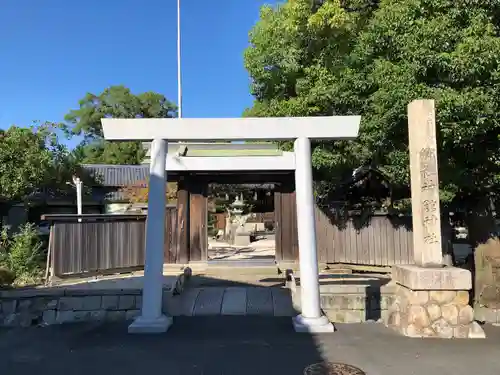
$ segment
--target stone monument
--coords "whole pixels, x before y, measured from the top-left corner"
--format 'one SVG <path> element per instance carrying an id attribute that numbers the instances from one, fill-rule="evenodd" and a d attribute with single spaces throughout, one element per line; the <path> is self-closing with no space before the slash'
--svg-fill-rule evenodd
<path id="1" fill-rule="evenodd" d="M 247 215 L 243 215 L 245 204 L 245 202 L 237 196 L 235 200 L 231 205 L 230 215 L 229 219 L 231 223 L 230 236 L 230 243 L 235 246 L 247 246 L 251 243 L 250 238 L 250 233 L 245 230 L 245 224 L 247 220 Z"/>
<path id="2" fill-rule="evenodd" d="M 474 310 L 469 304 L 469 291 L 472 287 L 471 271 L 443 265 L 439 195 L 439 187 L 436 136 L 435 107 L 433 100 L 416 100 L 408 105 L 408 123 L 413 231 L 414 265 L 395 265 L 391 275 L 397 286 L 394 302 L 390 308 L 386 324 L 402 334 L 411 337 L 466 338 L 485 338 L 483 330 L 474 320 Z"/>

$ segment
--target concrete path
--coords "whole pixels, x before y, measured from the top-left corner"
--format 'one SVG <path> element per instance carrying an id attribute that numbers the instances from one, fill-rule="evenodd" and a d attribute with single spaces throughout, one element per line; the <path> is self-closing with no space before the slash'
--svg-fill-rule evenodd
<path id="1" fill-rule="evenodd" d="M 293 316 L 297 314 L 293 308 L 290 291 L 286 288 L 272 287 L 217 287 L 195 288 L 190 287 L 186 289 L 182 294 L 173 297 L 164 301 L 166 310 L 173 316 L 209 316 L 232 315 L 279 316 Z"/>
<path id="2" fill-rule="evenodd" d="M 139 336 L 127 334 L 127 324 L 105 325 L 81 324 L 12 330 L 0 330 L 0 361 L 2 374 L 29 375 L 106 375 L 115 374 L 126 375 L 149 374 L 190 375 L 301 375 L 307 365 L 323 361 L 332 361 L 346 363 L 356 366 L 369 375 L 500 375 L 500 328 L 486 327 L 488 340 L 431 340 L 411 339 L 399 336 L 379 324 L 365 324 L 337 325 L 338 332 L 325 335 L 296 334 L 293 330 L 289 318 L 249 317 L 216 317 L 174 318 L 174 323 L 169 332 L 162 335 Z"/>

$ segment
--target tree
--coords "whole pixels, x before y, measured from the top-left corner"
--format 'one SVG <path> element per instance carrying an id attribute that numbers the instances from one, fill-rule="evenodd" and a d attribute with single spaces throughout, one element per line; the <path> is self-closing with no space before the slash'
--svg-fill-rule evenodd
<path id="1" fill-rule="evenodd" d="M 498 57 L 500 53 L 500 3 L 493 0 L 480 1 L 456 0 L 325 0 L 321 1 L 291 0 L 275 8 L 263 7 L 259 20 L 250 34 L 250 46 L 245 53 L 245 65 L 252 79 L 253 106 L 244 113 L 248 116 L 273 116 L 362 115 L 360 135 L 356 141 L 322 142 L 315 144 L 313 156 L 316 178 L 332 182 L 321 186 L 328 190 L 362 164 L 376 166 L 396 184 L 409 185 L 407 121 L 407 104 L 418 97 L 436 99 L 441 189 L 443 203 L 485 196 L 498 189 L 500 181 L 500 69 Z"/>
<path id="2" fill-rule="evenodd" d="M 65 146 L 61 145 L 58 141 L 56 133 L 57 128 L 52 124 L 47 123 L 29 128 L 24 128 L 13 126 L 6 130 L 0 130 L 0 203 L 3 212 L 13 204 L 26 201 L 32 194 L 50 188 L 53 192 L 67 189 L 66 181 L 70 181 L 72 176 L 78 169 Z"/>
<path id="3" fill-rule="evenodd" d="M 135 95 L 127 88 L 123 86 L 111 86 L 98 95 L 88 93 L 79 103 L 79 108 L 71 111 L 65 116 L 68 133 L 72 135 L 83 135 L 84 139 L 74 152 L 75 157 L 82 163 L 119 164 L 140 164 L 145 155 L 141 142 L 107 142 L 103 138 L 101 119 L 110 117 L 121 118 L 168 118 L 177 116 L 176 107 L 162 95 L 154 92 L 147 92 Z"/>
<path id="4" fill-rule="evenodd" d="M 149 182 L 147 181 L 141 181 L 132 185 L 126 186 L 121 188 L 120 191 L 123 195 L 129 202 L 133 204 L 142 203 L 148 203 L 148 194 L 149 190 L 148 186 Z M 166 188 L 166 195 L 167 203 L 175 203 L 177 199 L 177 183 L 173 182 L 168 182 Z"/>

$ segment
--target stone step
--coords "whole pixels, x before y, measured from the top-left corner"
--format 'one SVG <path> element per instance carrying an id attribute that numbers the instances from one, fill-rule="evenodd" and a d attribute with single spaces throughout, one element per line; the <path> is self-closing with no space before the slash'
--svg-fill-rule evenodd
<path id="1" fill-rule="evenodd" d="M 223 287 L 237 286 L 241 287 L 260 286 L 265 287 L 280 286 L 284 286 L 285 284 L 284 278 L 276 275 L 193 275 L 189 281 L 189 285 L 192 287 L 210 287 L 214 286 Z"/>
<path id="2" fill-rule="evenodd" d="M 246 267 L 226 265 L 214 265 L 209 267 L 204 271 L 199 274 L 219 276 L 230 275 L 256 275 L 277 276 L 281 273 L 276 266 Z"/>
<path id="3" fill-rule="evenodd" d="M 297 313 L 293 308 L 291 295 L 289 290 L 285 288 L 245 287 L 211 287 L 197 288 L 191 287 L 184 290 L 183 294 L 164 299 L 163 311 L 173 316 L 199 316 L 242 315 L 273 316 L 295 316 Z"/>
<path id="4" fill-rule="evenodd" d="M 183 265 L 181 264 L 166 264 L 163 266 L 164 274 L 178 273 L 189 269 L 192 274 L 213 274 L 217 275 L 226 273 L 231 274 L 263 274 L 268 275 L 273 274 L 277 275 L 280 271 L 277 265 L 272 262 L 240 261 L 210 261 L 212 262 L 196 263 Z"/>

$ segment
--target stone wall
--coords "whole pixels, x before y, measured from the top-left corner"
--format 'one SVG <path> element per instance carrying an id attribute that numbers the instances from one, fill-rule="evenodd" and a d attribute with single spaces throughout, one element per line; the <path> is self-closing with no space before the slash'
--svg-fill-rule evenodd
<path id="1" fill-rule="evenodd" d="M 110 321 L 131 320 L 139 315 L 142 302 L 142 289 L 111 289 L 107 290 L 91 289 L 87 290 L 75 289 L 52 288 L 47 289 L 13 290 L 0 293 L 0 326 L 15 327 L 28 327 L 34 325 L 47 325 L 86 321 Z M 164 290 L 164 301 L 172 296 L 172 290 Z"/>
<path id="2" fill-rule="evenodd" d="M 484 333 L 474 320 L 474 310 L 469 304 L 469 292 L 465 290 L 413 290 L 402 285 L 398 285 L 395 294 L 394 304 L 390 307 L 387 325 L 402 334 L 409 337 L 467 338 L 484 337 Z"/>
<path id="3" fill-rule="evenodd" d="M 322 310 L 331 322 L 336 323 L 382 322 L 387 316 L 389 307 L 393 304 L 395 286 L 391 285 L 383 285 L 379 286 L 367 285 L 320 285 L 320 301 Z M 290 287 L 295 309 L 300 312 L 300 287 L 292 285 Z"/>
<path id="4" fill-rule="evenodd" d="M 358 286 L 344 285 L 346 286 L 323 287 L 320 295 L 321 305 L 322 309 L 331 322 L 346 323 L 375 322 L 381 322 L 386 318 L 389 306 L 391 306 L 394 296 L 394 288 L 390 286 L 373 287 L 367 286 Z"/>

